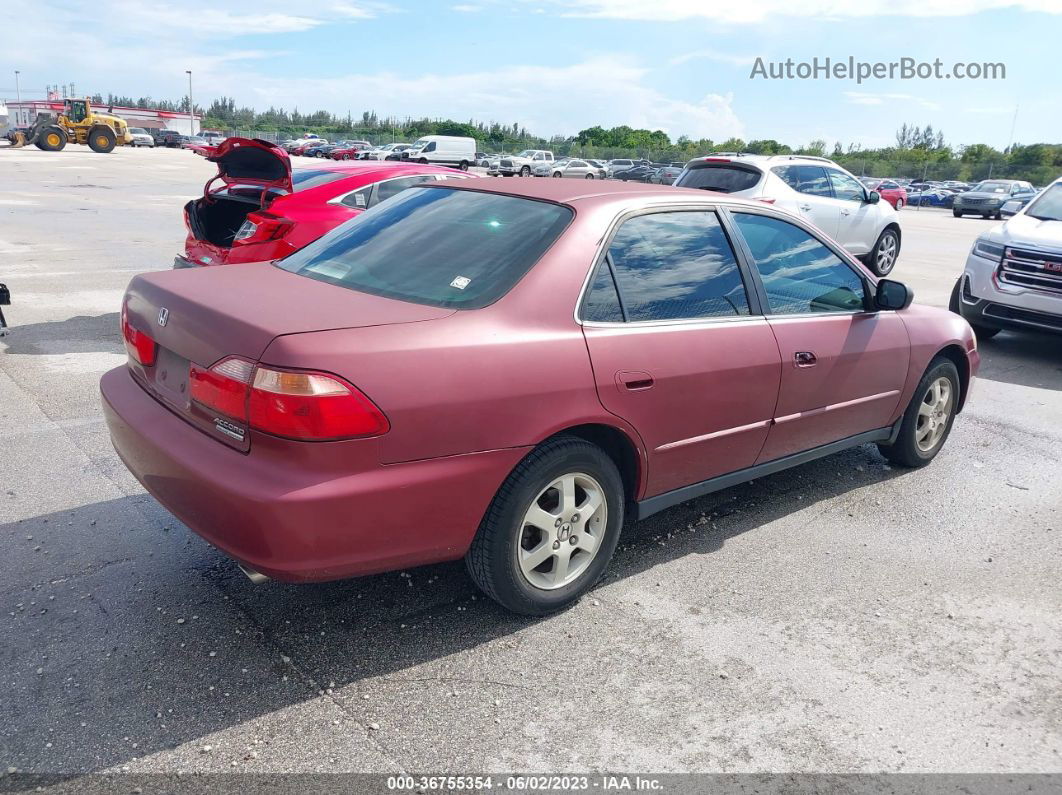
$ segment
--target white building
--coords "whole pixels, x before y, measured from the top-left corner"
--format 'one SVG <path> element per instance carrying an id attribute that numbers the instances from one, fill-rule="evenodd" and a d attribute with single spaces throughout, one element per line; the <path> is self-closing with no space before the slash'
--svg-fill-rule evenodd
<path id="1" fill-rule="evenodd" d="M 189 118 L 189 114 L 169 111 L 92 103 L 93 108 L 101 112 L 110 113 L 123 119 L 133 128 L 174 130 L 183 135 L 191 135 L 201 130 L 201 115 L 195 114 L 193 123 Z M 23 100 L 22 102 L 8 101 L 9 124 L 13 127 L 26 127 L 32 124 L 39 113 L 57 114 L 63 110 L 63 100 Z"/>

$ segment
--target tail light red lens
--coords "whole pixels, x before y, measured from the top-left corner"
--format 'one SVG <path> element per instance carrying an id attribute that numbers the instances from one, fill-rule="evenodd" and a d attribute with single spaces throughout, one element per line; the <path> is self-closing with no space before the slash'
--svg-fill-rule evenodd
<path id="1" fill-rule="evenodd" d="M 141 365 L 149 367 L 154 365 L 156 356 L 156 343 L 149 335 L 137 329 L 130 323 L 126 306 L 123 302 L 121 318 L 122 335 L 129 355 Z"/>
<path id="2" fill-rule="evenodd" d="M 287 438 L 310 441 L 337 440 L 379 435 L 391 429 L 386 416 L 357 388 L 337 376 L 318 372 L 285 370 L 256 366 L 248 360 L 230 357 L 205 370 L 192 366 L 190 374 L 191 398 L 197 402 L 260 431 Z"/>
<path id="3" fill-rule="evenodd" d="M 280 239 L 286 235 L 293 227 L 293 221 L 267 212 L 249 213 L 233 239 L 234 244 L 256 243 Z"/>

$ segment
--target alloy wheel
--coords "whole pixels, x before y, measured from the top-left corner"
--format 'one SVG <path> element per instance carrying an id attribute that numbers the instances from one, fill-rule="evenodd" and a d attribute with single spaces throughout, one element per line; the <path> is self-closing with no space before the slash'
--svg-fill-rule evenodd
<path id="1" fill-rule="evenodd" d="M 921 452 L 927 453 L 933 450 L 939 443 L 947 429 L 953 406 L 953 390 L 951 380 L 942 376 L 932 382 L 923 396 L 919 406 L 915 432 L 915 442 Z"/>
<path id="2" fill-rule="evenodd" d="M 517 556 L 520 572 L 531 586 L 545 590 L 553 590 L 571 583 L 584 573 L 597 554 L 607 526 L 607 505 L 603 489 L 596 479 L 584 473 L 574 472 L 562 475 L 545 487 L 531 503 L 518 528 Z"/>
<path id="3" fill-rule="evenodd" d="M 897 255 L 897 240 L 894 234 L 888 233 L 880 240 L 876 256 L 876 270 L 881 275 L 885 275 L 891 271 L 894 266 Z"/>

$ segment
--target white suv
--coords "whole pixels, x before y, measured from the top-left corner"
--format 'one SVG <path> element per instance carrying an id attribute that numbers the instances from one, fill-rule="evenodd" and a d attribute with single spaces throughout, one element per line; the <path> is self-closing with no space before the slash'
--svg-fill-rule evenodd
<path id="1" fill-rule="evenodd" d="M 1003 328 L 1062 332 L 1062 179 L 1058 179 L 1007 222 L 992 227 L 977 239 L 967 259 L 964 270 L 952 292 L 950 308 L 967 320 L 981 339 L 991 338 Z"/>
<path id="2" fill-rule="evenodd" d="M 790 155 L 769 156 L 734 153 L 718 153 L 691 160 L 674 182 L 675 187 L 700 188 L 758 200 L 780 207 L 807 220 L 865 262 L 878 276 L 886 276 L 894 267 L 900 250 L 901 236 L 898 213 L 874 191 L 869 191 L 851 174 L 829 159 L 819 157 Z"/>

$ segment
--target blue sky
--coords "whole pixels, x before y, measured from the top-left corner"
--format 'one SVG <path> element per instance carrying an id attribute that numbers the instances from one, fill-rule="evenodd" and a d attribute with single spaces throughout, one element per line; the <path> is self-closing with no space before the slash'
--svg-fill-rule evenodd
<path id="1" fill-rule="evenodd" d="M 1053 49 L 1062 38 L 1062 0 L 742 0 L 722 9 L 707 0 L 464 0 L 452 3 L 361 0 L 170 2 L 163 0 L 99 0 L 93 3 L 37 0 L 32 11 L 5 21 L 4 47 L 0 47 L 0 96 L 14 97 L 13 70 L 20 69 L 24 96 L 39 96 L 45 84 L 75 82 L 79 91 L 178 98 L 186 93 L 185 69 L 193 69 L 195 99 L 201 105 L 220 95 L 234 96 L 239 104 L 359 113 L 373 108 L 380 115 L 447 117 L 522 124 L 541 135 L 572 134 L 592 124 L 647 127 L 696 138 L 771 138 L 798 145 L 816 138 L 872 146 L 888 145 L 902 122 L 939 127 L 951 144 L 985 142 L 1001 148 L 1008 144 L 1017 105 L 1016 142 L 1062 140 L 1062 87 Z M 1005 63 L 1006 80 L 808 80 L 766 81 L 749 77 L 754 59 L 806 61 L 815 57 L 876 62 L 909 57 L 922 61 Z"/>

